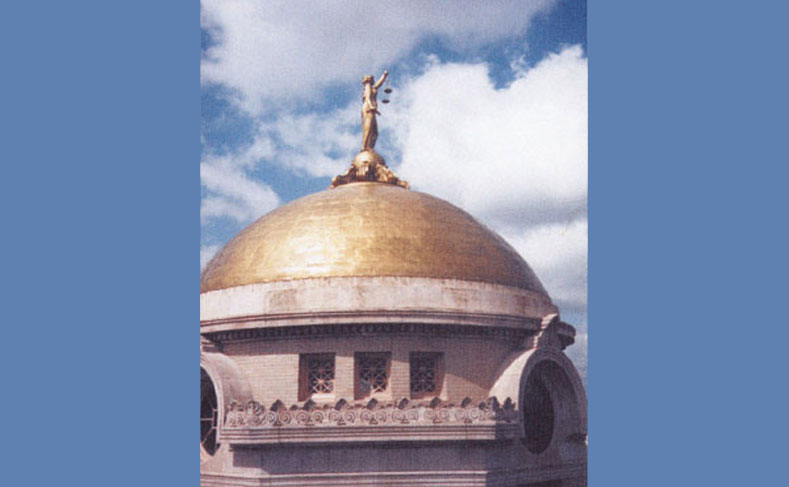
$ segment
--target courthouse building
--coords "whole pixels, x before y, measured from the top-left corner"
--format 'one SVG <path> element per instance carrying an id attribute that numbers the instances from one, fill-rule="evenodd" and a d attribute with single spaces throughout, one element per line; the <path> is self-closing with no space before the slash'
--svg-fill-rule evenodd
<path id="1" fill-rule="evenodd" d="M 509 244 L 464 211 L 440 199 L 410 189 L 392 173 L 371 147 L 364 147 L 347 174 L 334 180 L 333 188 L 291 202 L 262 217 L 231 240 L 207 266 L 201 277 L 201 485 L 205 486 L 484 486 L 586 486 L 586 397 L 579 375 L 563 350 L 574 342 L 575 329 L 560 319 L 559 312 L 533 270 Z"/>

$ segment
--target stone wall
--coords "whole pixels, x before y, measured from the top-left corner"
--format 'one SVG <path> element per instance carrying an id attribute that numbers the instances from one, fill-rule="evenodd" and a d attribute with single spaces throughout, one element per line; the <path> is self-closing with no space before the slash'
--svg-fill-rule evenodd
<path id="1" fill-rule="evenodd" d="M 270 404 L 277 400 L 290 404 L 298 402 L 299 366 L 299 355 L 309 353 L 335 353 L 335 396 L 326 400 L 354 399 L 354 352 L 391 352 L 390 384 L 388 399 L 410 397 L 409 352 L 440 352 L 444 354 L 444 379 L 440 397 L 445 400 L 459 402 L 467 396 L 476 400 L 486 399 L 501 362 L 518 345 L 495 339 L 488 340 L 438 337 L 373 336 L 369 337 L 327 338 L 314 340 L 304 339 L 290 339 L 271 341 L 260 340 L 223 344 L 223 352 L 237 364 L 250 385 L 254 399 L 265 404 Z"/>

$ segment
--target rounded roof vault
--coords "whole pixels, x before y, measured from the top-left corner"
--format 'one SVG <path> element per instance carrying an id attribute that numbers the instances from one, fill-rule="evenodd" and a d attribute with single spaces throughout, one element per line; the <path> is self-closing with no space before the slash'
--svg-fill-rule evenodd
<path id="1" fill-rule="evenodd" d="M 243 230 L 220 251 L 206 267 L 201 277 L 201 293 L 251 284 L 299 279 L 337 277 L 370 277 L 381 276 L 438 278 L 485 282 L 516 287 L 548 295 L 537 276 L 519 254 L 499 236 L 462 210 L 440 199 L 393 185 L 360 182 L 341 186 L 304 197 L 272 211 Z"/>

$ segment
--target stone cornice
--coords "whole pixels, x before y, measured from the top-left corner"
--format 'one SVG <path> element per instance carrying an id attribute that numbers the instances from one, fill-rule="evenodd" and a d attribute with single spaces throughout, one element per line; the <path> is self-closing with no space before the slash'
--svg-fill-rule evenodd
<path id="1" fill-rule="evenodd" d="M 322 324 L 279 327 L 250 327 L 223 329 L 218 329 L 208 326 L 201 327 L 201 334 L 208 339 L 216 343 L 231 341 L 252 340 L 268 340 L 298 338 L 346 337 L 358 336 L 387 335 L 467 337 L 498 339 L 517 342 L 523 340 L 535 332 L 526 328 L 514 328 L 472 325 L 411 323 L 396 322 L 390 323 L 368 323 L 353 324 Z"/>
<path id="2" fill-rule="evenodd" d="M 201 320 L 201 330 L 210 332 L 249 328 L 283 326 L 300 326 L 321 324 L 386 323 L 416 323 L 473 325 L 515 328 L 523 328 L 536 331 L 540 327 L 541 319 L 514 315 L 491 313 L 467 313 L 426 310 L 365 310 L 361 311 L 336 311 L 289 313 L 271 313 L 205 320 Z"/>

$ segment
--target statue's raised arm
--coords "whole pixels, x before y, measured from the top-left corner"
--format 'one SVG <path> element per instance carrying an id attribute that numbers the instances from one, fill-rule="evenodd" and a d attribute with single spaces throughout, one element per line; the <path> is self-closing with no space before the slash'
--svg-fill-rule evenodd
<path id="1" fill-rule="evenodd" d="M 388 76 L 388 71 L 385 70 L 383 74 L 375 84 L 374 87 L 376 90 L 380 88 Z"/>

